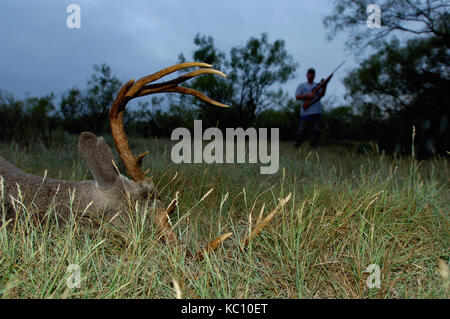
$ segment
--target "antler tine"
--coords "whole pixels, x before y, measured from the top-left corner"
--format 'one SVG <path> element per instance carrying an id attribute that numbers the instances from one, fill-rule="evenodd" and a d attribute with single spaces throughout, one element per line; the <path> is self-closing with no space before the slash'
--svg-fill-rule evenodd
<path id="1" fill-rule="evenodd" d="M 143 86 L 138 96 L 142 96 L 156 92 L 161 92 L 159 91 L 154 91 L 157 89 L 161 90 L 169 87 L 173 87 L 190 79 L 194 77 L 198 76 L 202 74 L 214 74 L 219 75 L 225 78 L 228 77 L 224 73 L 215 69 L 207 68 L 201 68 L 188 73 L 184 74 L 177 78 L 172 80 L 154 84 L 150 84 Z"/>
<path id="2" fill-rule="evenodd" d="M 229 107 L 226 105 L 209 98 L 200 92 L 193 89 L 177 86 L 189 79 L 202 74 L 214 74 L 226 77 L 226 75 L 219 71 L 214 69 L 209 69 L 212 65 L 200 62 L 185 62 L 169 67 L 135 81 L 134 79 L 127 82 L 120 90 L 110 109 L 109 115 L 112 134 L 116 148 L 125 166 L 127 171 L 134 181 L 138 182 L 145 180 L 148 172 L 142 172 L 142 160 L 144 156 L 148 154 L 148 151 L 143 153 L 138 156 L 134 156 L 129 146 L 123 123 L 123 113 L 126 105 L 130 100 L 134 98 L 156 93 L 169 92 L 173 92 L 192 95 L 214 105 L 221 107 Z M 150 85 L 148 83 L 155 81 L 168 74 L 190 67 L 202 67 L 202 68 L 183 75 L 173 80 Z"/>
<path id="3" fill-rule="evenodd" d="M 228 108 L 229 106 L 227 105 L 214 100 L 208 97 L 202 93 L 196 90 L 189 88 L 177 86 L 176 87 L 169 89 L 163 92 L 171 92 L 185 94 L 194 96 L 206 102 L 216 106 L 221 107 Z"/>
<path id="4" fill-rule="evenodd" d="M 181 63 L 164 69 L 157 72 L 153 74 L 143 77 L 135 82 L 134 84 L 129 90 L 126 96 L 132 98 L 136 97 L 136 93 L 143 87 L 147 84 L 155 81 L 167 75 L 185 68 L 198 67 L 204 67 L 209 68 L 213 66 L 207 63 L 197 62 L 184 62 L 186 63 Z"/>
<path id="5" fill-rule="evenodd" d="M 182 83 L 194 77 L 204 74 L 215 74 L 226 78 L 226 76 L 223 72 L 213 69 L 206 69 L 202 68 L 183 75 L 173 80 L 144 86 L 138 95 L 139 97 L 151 94 L 157 93 L 168 92 L 172 92 L 185 94 L 192 95 L 206 102 L 219 107 L 229 107 L 229 106 L 214 100 L 208 97 L 202 93 L 196 90 L 189 88 L 177 86 Z"/>

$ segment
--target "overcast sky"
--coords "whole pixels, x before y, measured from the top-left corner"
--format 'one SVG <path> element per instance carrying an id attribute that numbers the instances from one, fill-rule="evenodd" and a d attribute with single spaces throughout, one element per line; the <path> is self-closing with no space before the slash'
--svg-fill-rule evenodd
<path id="1" fill-rule="evenodd" d="M 258 36 L 266 31 L 271 42 L 277 39 L 284 39 L 288 51 L 299 64 L 295 79 L 283 85 L 285 89 L 292 97 L 298 84 L 304 82 L 307 68 L 312 67 L 316 68 L 317 80 L 327 76 L 344 58 L 348 62 L 338 71 L 328 87 L 327 95 L 333 95 L 339 98 L 346 92 L 341 80 L 348 71 L 356 66 L 353 57 L 344 50 L 345 34 L 329 43 L 321 19 L 332 11 L 332 1 L 326 0 L 313 1 L 285 0 L 270 1 L 264 0 L 128 0 L 38 0 L 0 0 L 0 89 L 12 93 L 15 97 L 23 98 L 27 92 L 32 96 L 40 96 L 53 92 L 59 96 L 74 85 L 82 89 L 93 72 L 92 65 L 106 63 L 111 66 L 114 75 L 123 81 L 149 74 L 175 63 L 181 52 L 189 59 L 194 49 L 193 39 L 197 33 L 213 36 L 217 47 L 228 53 L 233 46 L 242 45 L 252 36 Z M 81 29 L 69 29 L 66 25 L 68 14 L 65 9 L 71 2 L 81 7 Z"/>

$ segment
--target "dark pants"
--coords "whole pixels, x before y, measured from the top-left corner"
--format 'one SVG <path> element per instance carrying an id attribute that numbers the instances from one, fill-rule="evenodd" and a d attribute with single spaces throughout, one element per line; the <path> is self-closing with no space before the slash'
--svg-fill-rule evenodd
<path id="1" fill-rule="evenodd" d="M 301 118 L 297 133 L 295 144 L 296 147 L 300 146 L 304 141 L 308 134 L 310 139 L 310 143 L 313 148 L 317 148 L 318 141 L 320 134 L 321 114 L 314 114 L 302 117 Z"/>

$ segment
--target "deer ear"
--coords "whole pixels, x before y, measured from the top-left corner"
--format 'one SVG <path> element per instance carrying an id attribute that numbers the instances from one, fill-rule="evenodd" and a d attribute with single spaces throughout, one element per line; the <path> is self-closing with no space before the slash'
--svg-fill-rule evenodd
<path id="1" fill-rule="evenodd" d="M 79 137 L 78 148 L 79 153 L 86 163 L 95 180 L 99 185 L 104 186 L 112 184 L 119 176 L 112 162 L 114 158 L 112 151 L 108 145 L 102 137 L 97 138 L 93 133 L 87 132 L 82 132 Z"/>

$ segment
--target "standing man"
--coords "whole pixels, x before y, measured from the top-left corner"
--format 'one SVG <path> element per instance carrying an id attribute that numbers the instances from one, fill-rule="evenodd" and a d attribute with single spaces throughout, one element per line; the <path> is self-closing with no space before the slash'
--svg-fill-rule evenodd
<path id="1" fill-rule="evenodd" d="M 307 82 L 299 85 L 296 90 L 295 95 L 296 100 L 302 100 L 303 104 L 307 99 L 312 102 L 305 110 L 302 104 L 300 115 L 301 117 L 299 127 L 298 127 L 296 140 L 294 146 L 299 147 L 304 141 L 309 132 L 311 147 L 316 148 L 320 134 L 320 129 L 322 110 L 322 106 L 320 100 L 325 94 L 326 90 L 326 84 L 318 91 L 316 95 L 311 91 L 319 84 L 314 82 L 315 74 L 315 70 L 311 67 L 307 72 Z"/>

